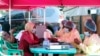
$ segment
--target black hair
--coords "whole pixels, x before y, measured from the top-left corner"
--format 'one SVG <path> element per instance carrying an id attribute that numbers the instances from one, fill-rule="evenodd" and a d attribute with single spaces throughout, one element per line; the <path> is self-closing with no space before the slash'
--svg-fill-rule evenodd
<path id="1" fill-rule="evenodd" d="M 63 29 L 66 25 L 67 20 L 64 20 L 60 23 L 63 25 Z"/>
<path id="2" fill-rule="evenodd" d="M 9 35 L 10 26 L 9 22 L 5 21 L 4 23 L 3 21 L 2 30 L 8 33 Z"/>
<path id="3" fill-rule="evenodd" d="M 53 26 L 47 26 L 47 29 L 51 30 L 51 31 L 54 35 L 54 31 L 52 27 Z"/>

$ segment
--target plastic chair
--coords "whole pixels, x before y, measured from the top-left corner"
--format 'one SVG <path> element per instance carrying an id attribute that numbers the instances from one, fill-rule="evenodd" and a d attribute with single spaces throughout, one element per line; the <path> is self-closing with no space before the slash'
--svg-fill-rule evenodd
<path id="1" fill-rule="evenodd" d="M 2 47 L 3 41 L 1 37 L 0 38 L 0 53 L 2 51 Z"/>
<path id="2" fill-rule="evenodd" d="M 85 34 L 80 34 L 80 38 L 83 40 L 85 36 L 83 35 Z"/>
<path id="3" fill-rule="evenodd" d="M 14 55 L 23 56 L 23 51 L 21 50 L 17 50 L 19 49 L 15 50 L 17 49 L 13 50 L 15 49 L 8 49 L 6 52 L 7 55 Z"/>
<path id="4" fill-rule="evenodd" d="M 8 49 L 17 49 L 18 47 L 18 43 L 11 43 L 5 40 L 4 39 L 4 43 Z"/>
<path id="5" fill-rule="evenodd" d="M 19 33 L 14 33 L 13 35 L 15 36 Z"/>
<path id="6" fill-rule="evenodd" d="M 14 55 L 23 56 L 23 50 L 15 49 L 8 48 L 4 49 L 4 45 L 7 46 L 6 44 L 8 43 L 9 45 L 8 41 L 5 45 L 5 41 L 1 38 L 3 37 L 0 37 L 0 56 L 9 56 Z"/>

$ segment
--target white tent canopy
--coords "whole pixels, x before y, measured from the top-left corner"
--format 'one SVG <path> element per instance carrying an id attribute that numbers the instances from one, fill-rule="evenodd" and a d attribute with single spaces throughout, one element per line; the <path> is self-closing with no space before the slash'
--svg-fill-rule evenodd
<path id="1" fill-rule="evenodd" d="M 69 17 L 74 16 L 87 15 L 88 15 L 88 10 L 92 7 L 76 7 L 76 8 L 69 10 L 64 13 L 64 15 Z"/>
<path id="2" fill-rule="evenodd" d="M 45 21 L 43 20 L 44 14 L 44 8 L 45 10 L 45 18 L 46 22 L 53 23 L 58 22 L 59 19 L 60 11 L 58 7 L 49 6 L 51 7 L 42 8 L 38 8 L 32 12 L 37 15 L 37 18 L 34 18 L 41 22 Z"/>

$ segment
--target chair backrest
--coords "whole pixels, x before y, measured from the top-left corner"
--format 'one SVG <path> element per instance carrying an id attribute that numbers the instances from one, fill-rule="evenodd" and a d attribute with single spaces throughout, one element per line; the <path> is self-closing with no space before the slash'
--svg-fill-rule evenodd
<path id="1" fill-rule="evenodd" d="M 8 49 L 17 49 L 18 47 L 18 43 L 14 43 L 16 44 L 12 43 L 8 42 L 9 41 L 4 40 L 4 43 Z"/>
<path id="2" fill-rule="evenodd" d="M 83 35 L 85 34 L 80 34 L 80 38 L 83 40 L 85 36 Z"/>
<path id="3" fill-rule="evenodd" d="M 39 25 L 37 26 L 36 27 L 36 33 L 37 37 L 42 38 L 43 38 L 44 34 L 45 29 L 46 31 L 46 26 L 44 25 Z"/>
<path id="4" fill-rule="evenodd" d="M 20 56 L 25 56 L 23 54 L 23 50 L 16 49 L 12 49 L 10 45 L 12 43 L 8 42 L 1 37 L 0 38 L 0 53 L 1 51 L 0 56 L 13 56 L 11 55 Z M 13 47 L 14 45 L 17 46 L 15 44 L 12 44 Z M 5 50 L 5 48 L 6 48 L 6 49 Z"/>
<path id="5" fill-rule="evenodd" d="M 0 56 L 8 56 L 3 53 L 4 51 L 4 42 L 2 37 L 0 35 Z"/>
<path id="6" fill-rule="evenodd" d="M 16 50 L 10 49 L 6 50 L 8 51 L 7 54 L 8 55 L 14 56 L 12 55 L 19 56 L 23 56 L 23 51 L 21 50 L 16 49 L 18 50 Z"/>
<path id="7" fill-rule="evenodd" d="M 0 37 L 0 52 L 2 52 L 2 43 L 3 45 L 2 37 Z"/>

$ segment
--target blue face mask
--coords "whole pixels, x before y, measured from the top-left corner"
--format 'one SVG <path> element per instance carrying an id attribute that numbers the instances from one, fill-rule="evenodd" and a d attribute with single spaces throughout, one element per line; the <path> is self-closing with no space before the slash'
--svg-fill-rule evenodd
<path id="1" fill-rule="evenodd" d="M 85 37 L 86 36 L 90 36 L 90 33 L 88 32 L 84 32 Z"/>

